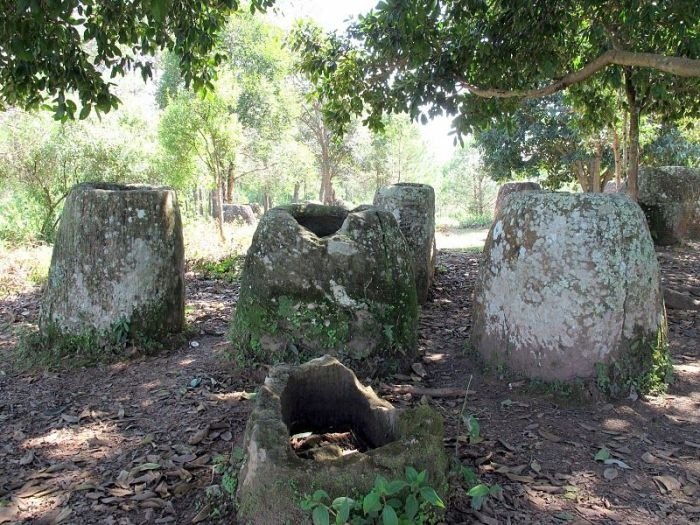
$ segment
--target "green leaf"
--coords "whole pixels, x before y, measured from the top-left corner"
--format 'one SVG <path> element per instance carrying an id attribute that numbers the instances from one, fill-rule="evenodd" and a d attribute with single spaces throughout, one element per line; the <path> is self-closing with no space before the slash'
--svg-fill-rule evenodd
<path id="1" fill-rule="evenodd" d="M 467 493 L 468 496 L 473 497 L 484 497 L 489 495 L 490 489 L 488 485 L 482 483 L 475 486 L 470 489 Z"/>
<path id="2" fill-rule="evenodd" d="M 318 490 L 313 493 L 312 500 L 318 502 L 319 502 L 331 499 L 330 498 L 327 492 L 323 490 Z"/>
<path id="3" fill-rule="evenodd" d="M 392 507 L 387 505 L 384 508 L 382 512 L 382 521 L 383 525 L 398 525 L 399 521 L 398 522 L 398 517 L 395 511 Z"/>
<path id="4" fill-rule="evenodd" d="M 471 508 L 475 510 L 480 510 L 482 506 L 485 499 L 485 497 L 481 496 L 476 496 L 471 498 Z"/>
<path id="5" fill-rule="evenodd" d="M 414 494 L 409 494 L 406 500 L 405 509 L 405 513 L 407 518 L 412 521 L 418 512 L 419 506 L 417 499 Z"/>
<path id="6" fill-rule="evenodd" d="M 378 492 L 382 493 L 386 492 L 388 483 L 387 484 L 387 480 L 382 476 L 380 475 L 376 477 L 374 486 L 374 490 L 377 490 Z"/>
<path id="7" fill-rule="evenodd" d="M 439 508 L 444 508 L 444 503 L 433 488 L 425 486 L 427 487 L 421 487 L 420 493 L 424 500 Z"/>
<path id="8" fill-rule="evenodd" d="M 328 509 L 324 506 L 319 505 L 314 508 L 312 515 L 313 525 L 330 525 L 330 515 Z"/>
<path id="9" fill-rule="evenodd" d="M 336 518 L 336 524 L 341 525 L 348 521 L 349 516 L 354 502 L 351 498 L 345 497 L 339 497 L 334 500 L 331 507 L 337 511 Z"/>
<path id="10" fill-rule="evenodd" d="M 470 488 L 478 483 L 478 478 L 475 472 L 471 468 L 466 466 L 462 466 L 461 472 L 465 481 Z"/>
<path id="11" fill-rule="evenodd" d="M 412 482 L 416 481 L 418 474 L 415 468 L 411 466 L 407 466 L 405 470 L 405 475 L 408 481 L 412 483 Z"/>
<path id="12" fill-rule="evenodd" d="M 407 482 L 403 480 L 395 480 L 391 482 L 386 486 L 386 491 L 385 491 L 387 495 L 393 495 L 398 493 L 406 487 L 409 486 Z"/>
<path id="13" fill-rule="evenodd" d="M 609 450 L 605 447 L 600 448 L 594 457 L 595 462 L 596 461 L 604 461 L 610 458 L 610 454 Z"/>
<path id="14" fill-rule="evenodd" d="M 164 20 L 168 10 L 169 6 L 169 0 L 152 0 L 151 5 L 151 12 L 155 20 L 160 21 Z"/>
<path id="15" fill-rule="evenodd" d="M 89 116 L 91 109 L 91 105 L 89 104 L 85 104 L 81 109 L 80 113 L 79 114 L 79 120 L 83 120 Z"/>
<path id="16" fill-rule="evenodd" d="M 373 490 L 365 496 L 363 500 L 363 512 L 366 514 L 379 511 L 381 507 L 380 501 L 380 497 L 379 493 Z"/>

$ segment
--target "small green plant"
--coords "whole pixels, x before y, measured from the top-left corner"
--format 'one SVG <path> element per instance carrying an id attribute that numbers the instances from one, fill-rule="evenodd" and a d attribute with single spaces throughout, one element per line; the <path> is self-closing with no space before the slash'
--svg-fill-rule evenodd
<path id="1" fill-rule="evenodd" d="M 667 337 L 667 328 L 665 324 L 658 329 L 656 338 L 642 338 L 632 341 L 629 346 L 629 351 L 621 357 L 608 363 L 596 363 L 596 383 L 598 388 L 607 395 L 614 398 L 627 395 L 632 389 L 643 394 L 658 394 L 664 392 L 672 378 L 673 367 L 670 356 Z"/>
<path id="2" fill-rule="evenodd" d="M 469 467 L 465 466 L 461 466 L 461 473 L 467 486 L 467 494 L 471 499 L 471 507 L 475 510 L 480 510 L 486 500 L 490 497 L 495 497 L 500 498 L 502 494 L 502 488 L 499 484 L 491 485 L 481 482 L 475 472 Z"/>
<path id="3" fill-rule="evenodd" d="M 413 467 L 408 466 L 405 471 L 405 479 L 390 481 L 378 475 L 370 492 L 360 499 L 355 500 L 349 497 L 339 497 L 331 501 L 330 496 L 323 490 L 318 490 L 303 500 L 301 504 L 302 509 L 310 512 L 314 525 L 345 525 L 419 525 L 435 522 L 433 509 L 444 509 L 444 503 L 433 488 L 427 484 L 427 471 L 418 473 Z"/>
<path id="4" fill-rule="evenodd" d="M 480 424 L 477 418 L 473 414 L 468 416 L 462 415 L 462 419 L 467 429 L 470 443 L 473 444 L 483 441 L 483 439 L 480 434 Z"/>
<path id="5" fill-rule="evenodd" d="M 192 270 L 200 274 L 204 279 L 221 280 L 230 283 L 239 282 L 245 258 L 243 255 L 233 254 L 218 260 L 209 260 L 203 259 L 192 261 L 191 266 Z"/>

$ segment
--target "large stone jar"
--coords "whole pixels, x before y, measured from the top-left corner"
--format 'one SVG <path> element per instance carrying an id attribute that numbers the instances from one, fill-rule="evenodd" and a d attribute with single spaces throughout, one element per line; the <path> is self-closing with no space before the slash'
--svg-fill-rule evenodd
<path id="1" fill-rule="evenodd" d="M 684 240 L 700 240 L 700 169 L 695 169 L 676 166 L 654 167 L 641 167 L 639 171 L 639 203 L 646 214 L 650 229 L 655 242 L 660 245 L 667 245 L 676 244 Z"/>
<path id="2" fill-rule="evenodd" d="M 529 377 L 547 380 L 569 380 L 595 377 L 605 383 L 617 381 L 624 385 L 641 384 L 655 368 L 655 360 L 666 358 L 663 338 L 665 322 L 658 265 L 649 231 L 639 206 L 624 196 L 612 194 L 577 194 L 530 191 L 512 194 L 498 214 L 487 238 L 483 260 L 475 288 L 472 339 L 474 346 L 489 363 Z"/>
<path id="3" fill-rule="evenodd" d="M 434 190 L 430 185 L 410 183 L 400 183 L 380 188 L 377 192 L 374 199 L 374 206 L 391 213 L 395 217 L 406 240 L 412 256 L 415 273 L 417 295 L 419 303 L 425 303 L 433 279 L 436 255 L 435 240 L 435 195 Z"/>
<path id="4" fill-rule="evenodd" d="M 497 215 L 505 203 L 507 197 L 514 193 L 525 191 L 534 191 L 541 190 L 541 186 L 535 182 L 522 181 L 520 182 L 509 182 L 502 184 L 499 188 L 494 208 L 494 216 Z"/>
<path id="5" fill-rule="evenodd" d="M 184 325 L 184 251 L 181 220 L 175 192 L 170 188 L 96 183 L 84 183 L 74 187 L 67 198 L 56 238 L 47 285 L 41 306 L 40 325 L 43 334 L 53 336 L 86 336 L 109 337 L 116 328 L 137 337 L 154 338 L 181 331 Z"/>
<path id="6" fill-rule="evenodd" d="M 231 338 L 235 355 L 239 361 L 261 363 L 297 362 L 328 353 L 365 374 L 382 373 L 406 367 L 416 355 L 417 305 L 411 258 L 405 241 L 392 215 L 374 208 L 365 207 L 350 211 L 337 207 L 308 204 L 296 204 L 274 208 L 265 214 L 258 225 L 244 265 L 240 294 L 233 320 Z"/>

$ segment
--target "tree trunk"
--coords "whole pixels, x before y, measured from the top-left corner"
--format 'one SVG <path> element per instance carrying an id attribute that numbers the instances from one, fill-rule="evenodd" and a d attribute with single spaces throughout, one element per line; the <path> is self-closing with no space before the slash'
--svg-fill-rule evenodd
<path id="1" fill-rule="evenodd" d="M 272 209 L 272 200 L 268 192 L 266 190 L 263 194 L 263 203 L 264 211 L 267 212 L 271 207 Z"/>
<path id="2" fill-rule="evenodd" d="M 225 198 L 225 202 L 229 203 L 233 203 L 234 192 L 235 184 L 235 174 L 234 165 L 232 161 L 228 166 L 227 173 L 226 189 Z"/>
<path id="3" fill-rule="evenodd" d="M 223 225 L 223 196 L 221 184 L 217 183 L 215 189 L 211 191 L 210 195 L 211 201 L 211 207 L 212 215 L 215 220 L 218 234 L 222 242 L 225 240 Z"/>
<path id="4" fill-rule="evenodd" d="M 613 143 L 612 147 L 614 156 L 615 168 L 615 176 L 616 190 L 619 190 L 621 185 L 621 176 L 623 168 L 623 160 L 622 155 L 620 149 L 620 142 L 619 135 L 615 126 L 611 126 L 613 138 Z"/>
<path id="5" fill-rule="evenodd" d="M 601 168 L 603 151 L 602 142 L 598 140 L 595 147 L 595 157 L 589 161 L 590 163 L 590 168 L 589 172 L 591 191 L 595 193 L 599 193 L 602 192 L 604 184 L 601 174 Z"/>
<path id="6" fill-rule="evenodd" d="M 627 188 L 630 198 L 637 202 L 638 199 L 638 179 L 639 157 L 639 126 L 641 109 L 637 100 L 636 91 L 631 78 L 631 71 L 625 70 L 625 84 L 629 115 L 628 150 L 627 183 Z"/>
<path id="7" fill-rule="evenodd" d="M 573 162 L 573 168 L 579 183 L 583 192 L 589 192 L 590 188 L 589 181 L 583 161 L 578 160 Z"/>
<path id="8" fill-rule="evenodd" d="M 293 202 L 299 202 L 300 200 L 300 191 L 301 183 L 297 181 L 297 182 L 294 183 L 294 187 L 292 199 Z"/>

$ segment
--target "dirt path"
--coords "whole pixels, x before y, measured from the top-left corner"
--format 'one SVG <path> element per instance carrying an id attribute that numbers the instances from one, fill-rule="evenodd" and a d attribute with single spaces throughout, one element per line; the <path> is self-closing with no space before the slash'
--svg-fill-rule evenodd
<path id="1" fill-rule="evenodd" d="M 248 399 L 264 376 L 265 370 L 235 370 L 223 355 L 226 349 L 224 334 L 237 293 L 236 287 L 219 282 L 198 280 L 192 276 L 188 281 L 188 316 L 201 335 L 170 354 L 104 367 L 34 375 L 14 373 L 7 358 L 14 342 L 11 326 L 33 321 L 36 314 L 36 292 L 0 302 L 3 325 L 0 338 L 0 523 L 138 524 L 143 523 L 236 523 L 228 494 L 235 478 L 225 470 L 230 456 L 237 453 L 251 405 Z M 427 374 L 424 379 L 397 377 L 392 381 L 428 387 L 470 387 L 464 415 L 474 415 L 481 426 L 478 443 L 466 444 L 468 431 L 462 422 L 462 399 L 429 399 L 446 418 L 446 448 L 485 483 L 502 486 L 502 495 L 489 498 L 478 512 L 474 511 L 458 476 L 454 476 L 447 523 L 581 523 L 672 524 L 697 523 L 700 519 L 700 382 L 699 313 L 669 310 L 670 334 L 678 377 L 667 396 L 608 403 L 592 399 L 583 403 L 552 392 L 534 392 L 530 385 L 498 377 L 497 371 L 483 371 L 466 349 L 472 288 L 479 255 L 442 252 L 432 299 L 424 308 L 420 322 L 420 342 Z M 699 285 L 700 245 L 686 249 L 659 253 L 665 279 Z M 400 404 L 419 402 L 418 398 L 405 395 L 387 397 Z M 610 453 L 608 465 L 593 458 L 604 447 Z"/>

